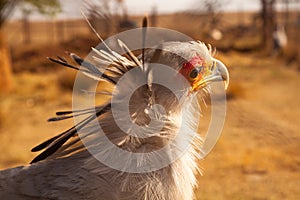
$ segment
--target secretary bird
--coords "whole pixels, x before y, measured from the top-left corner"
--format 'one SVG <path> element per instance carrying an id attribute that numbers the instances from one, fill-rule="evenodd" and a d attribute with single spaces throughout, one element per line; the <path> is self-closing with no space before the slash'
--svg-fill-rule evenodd
<path id="1" fill-rule="evenodd" d="M 122 55 L 112 50 L 107 46 L 105 50 L 93 48 L 94 56 L 94 63 L 89 62 L 72 53 L 69 54 L 76 64 L 72 64 L 62 57 L 49 59 L 54 62 L 80 71 L 87 76 L 95 80 L 108 82 L 116 87 L 111 93 L 106 90 L 94 92 L 98 95 L 110 96 L 108 102 L 89 108 L 57 112 L 57 116 L 48 120 L 55 121 L 76 117 L 81 117 L 73 127 L 33 148 L 33 152 L 44 150 L 27 165 L 0 171 L 0 200 L 35 199 L 53 199 L 57 200 L 76 199 L 83 199 L 124 200 L 128 199 L 151 200 L 190 200 L 194 198 L 193 190 L 197 183 L 196 176 L 199 171 L 197 162 L 201 156 L 201 151 L 199 147 L 203 141 L 198 132 L 197 124 L 200 111 L 199 105 L 205 94 L 210 92 L 210 86 L 212 82 L 223 82 L 226 89 L 229 82 L 229 75 L 225 65 L 213 57 L 212 48 L 201 42 L 192 41 L 188 42 L 163 42 L 152 48 L 143 48 L 140 56 L 135 56 L 122 41 L 118 39 L 118 45 L 126 52 Z M 129 123 L 121 109 L 127 97 L 128 105 L 127 110 L 130 116 Z M 156 80 L 156 76 L 162 76 L 162 83 Z M 146 30 L 143 30 L 143 38 L 146 38 Z M 135 81 L 141 81 L 140 85 L 134 85 Z M 164 80 L 168 86 L 163 85 Z"/>

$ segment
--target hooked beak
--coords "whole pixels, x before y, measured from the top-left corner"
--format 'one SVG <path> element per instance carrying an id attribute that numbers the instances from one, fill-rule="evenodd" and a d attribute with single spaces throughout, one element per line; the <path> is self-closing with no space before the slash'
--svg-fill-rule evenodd
<path id="1" fill-rule="evenodd" d="M 229 83 L 229 73 L 226 66 L 220 61 L 216 59 L 213 60 L 216 62 L 216 76 L 221 76 L 222 80 L 223 81 L 224 81 L 225 90 L 227 90 Z"/>
<path id="2" fill-rule="evenodd" d="M 196 91 L 204 87 L 211 82 L 222 81 L 224 82 L 225 91 L 228 87 L 229 83 L 229 75 L 228 71 L 226 67 L 222 62 L 217 59 L 214 59 L 213 57 L 213 65 L 208 75 L 201 80 L 195 83 L 192 87 L 192 91 Z"/>

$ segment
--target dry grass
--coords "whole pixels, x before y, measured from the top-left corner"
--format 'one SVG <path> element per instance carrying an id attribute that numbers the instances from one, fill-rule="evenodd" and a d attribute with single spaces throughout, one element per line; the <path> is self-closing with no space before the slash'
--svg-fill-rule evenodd
<path id="1" fill-rule="evenodd" d="M 60 91 L 56 82 L 56 76 L 54 73 L 46 75 L 38 74 L 23 73 L 14 76 L 15 87 L 13 92 L 9 95 L 1 96 L 0 99 L 1 121 L 2 121 L 0 129 L 0 140 L 4 143 L 0 147 L 0 151 L 5 153 L 0 154 L 0 168 L 5 168 L 9 166 L 13 166 L 28 163 L 34 155 L 29 150 L 35 145 L 51 135 L 53 135 L 64 127 L 67 128 L 66 124 L 57 124 L 53 125 L 46 122 L 46 119 L 54 115 L 56 109 L 63 109 L 70 108 L 71 102 L 71 93 L 66 94 L 66 92 Z"/>
<path id="2" fill-rule="evenodd" d="M 231 78 L 239 83 L 242 87 L 243 98 L 234 98 L 228 102 L 227 118 L 223 133 L 216 147 L 210 155 L 201 163 L 204 169 L 204 177 L 199 177 L 200 185 L 197 193 L 200 199 L 299 199 L 300 193 L 297 187 L 300 176 L 300 160 L 298 155 L 299 139 L 299 118 L 295 116 L 300 114 L 299 110 L 295 110 L 295 106 L 300 100 L 300 96 L 297 87 L 300 81 L 298 72 L 285 66 L 283 61 L 280 61 L 273 58 L 266 58 L 253 54 L 248 54 L 242 55 L 230 53 L 226 55 L 218 55 L 221 57 L 225 56 L 224 62 L 230 65 Z M 232 65 L 237 62 L 239 65 Z"/>
<path id="3" fill-rule="evenodd" d="M 227 115 L 223 133 L 215 148 L 205 160 L 200 162 L 204 175 L 199 177 L 199 187 L 196 191 L 197 199 L 228 199 L 259 200 L 300 199 L 299 183 L 300 177 L 300 161 L 299 156 L 300 134 L 300 111 L 298 107 L 300 100 L 299 90 L 300 80 L 300 73 L 293 68 L 287 67 L 283 59 L 263 56 L 259 53 L 239 53 L 228 51 L 224 53 L 217 53 L 217 57 L 228 66 L 231 78 L 231 82 L 228 94 L 230 98 L 227 105 Z M 24 69 L 19 71 L 14 77 L 15 90 L 9 95 L 0 96 L 0 140 L 2 144 L 0 148 L 0 169 L 27 164 L 35 156 L 29 150 L 40 142 L 70 126 L 72 121 L 61 123 L 47 123 L 46 119 L 53 116 L 56 110 L 71 109 L 71 88 L 73 84 L 74 76 L 73 72 L 59 68 L 53 68 L 54 64 L 51 64 L 52 69 L 48 71 L 42 70 L 40 74 L 29 73 Z M 40 54 L 33 56 L 29 53 L 25 59 L 26 52 L 19 48 L 14 50 L 17 65 L 21 66 L 28 61 L 40 56 L 44 58 L 48 56 L 63 55 L 64 50 L 79 52 L 85 56 L 89 50 L 89 46 L 96 46 L 94 44 L 73 40 L 70 46 L 66 45 L 37 49 L 31 46 L 28 50 L 38 50 Z M 284 53 L 287 58 L 295 56 L 299 49 L 296 45 Z M 240 40 L 238 46 L 251 45 L 257 41 L 248 41 Z M 170 19 L 162 18 L 160 23 L 175 23 Z M 194 26 L 192 31 L 196 37 L 199 26 Z M 87 49 L 82 49 L 83 45 Z M 299 53 L 297 58 L 299 63 Z"/>
<path id="4" fill-rule="evenodd" d="M 240 54 L 232 53 L 222 54 L 218 53 L 218 57 L 229 67 L 232 83 L 229 93 L 232 97 L 228 103 L 227 119 L 222 136 L 212 153 L 200 163 L 203 169 L 204 175 L 199 178 L 199 187 L 196 191 L 198 199 L 298 199 L 300 195 L 298 189 L 298 181 L 300 177 L 300 161 L 298 156 L 299 136 L 299 111 L 292 108 L 300 101 L 297 87 L 300 83 L 299 74 L 292 69 L 285 68 L 282 62 L 272 58 L 261 57 L 257 54 Z M 61 83 L 64 79 L 67 72 L 62 71 L 58 73 L 39 74 L 23 73 L 15 75 L 14 80 L 17 86 L 14 92 L 8 96 L 2 96 L 0 102 L 2 123 L 0 129 L 0 139 L 5 145 L 0 146 L 0 151 L 6 154 L 0 154 L 0 168 L 11 167 L 27 163 L 35 156 L 28 150 L 35 145 L 52 135 L 66 128 L 73 122 L 48 124 L 44 121 L 53 115 L 56 110 L 71 108 L 71 90 L 61 89 Z M 72 85 L 70 80 L 68 87 Z"/>
<path id="5" fill-rule="evenodd" d="M 231 81 L 227 91 L 227 99 L 229 100 L 237 98 L 241 98 L 244 97 L 245 94 L 244 89 L 241 85 L 242 84 L 237 83 L 233 81 Z"/>
<path id="6" fill-rule="evenodd" d="M 74 84 L 75 78 L 76 80 L 76 71 L 71 69 L 64 69 L 60 71 L 57 76 L 57 81 L 61 89 L 61 90 L 65 90 L 72 91 Z"/>
<path id="7" fill-rule="evenodd" d="M 292 65 L 290 64 L 295 64 L 299 71 L 300 69 L 300 50 L 298 44 L 299 43 L 289 43 L 287 47 L 283 50 L 282 55 L 279 55 L 283 57 L 287 64 Z"/>

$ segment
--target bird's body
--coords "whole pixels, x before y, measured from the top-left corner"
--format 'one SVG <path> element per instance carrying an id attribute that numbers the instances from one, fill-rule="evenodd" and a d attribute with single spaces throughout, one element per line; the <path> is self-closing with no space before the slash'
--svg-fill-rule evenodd
<path id="1" fill-rule="evenodd" d="M 49 160 L 28 166 L 20 167 L 1 171 L 0 176 L 0 199 L 11 200 L 52 199 L 58 200 L 73 199 L 101 199 L 115 200 L 136 199 L 149 199 L 153 200 L 168 199 L 193 199 L 193 186 L 197 183 L 194 174 L 188 166 L 188 162 L 190 158 L 182 158 L 166 168 L 161 169 L 154 172 L 144 173 L 125 173 L 109 168 L 94 158 L 87 152 L 81 152 L 68 158 Z"/>
<path id="2" fill-rule="evenodd" d="M 172 200 L 186 200 L 193 199 L 193 190 L 196 185 L 196 175 L 199 171 L 197 163 L 201 138 L 191 133 L 197 133 L 197 125 L 199 113 L 199 105 L 192 100 L 195 91 L 201 90 L 207 82 L 203 82 L 204 76 L 210 77 L 205 73 L 216 73 L 219 79 L 224 75 L 223 67 L 215 67 L 218 63 L 213 59 L 209 48 L 199 42 L 170 42 L 161 44 L 159 48 L 145 51 L 143 60 L 139 60 L 135 57 L 131 58 L 119 57 L 113 53 L 107 52 L 112 58 L 105 58 L 103 52 L 95 51 L 102 59 L 112 63 L 106 77 L 105 72 L 99 79 L 107 80 L 116 84 L 128 72 L 135 68 L 146 75 L 140 79 L 145 80 L 147 84 L 135 89 L 130 98 L 128 108 L 132 122 L 140 127 L 150 127 L 152 121 L 163 124 L 162 128 L 148 132 L 143 132 L 147 137 L 140 138 L 136 135 L 128 134 L 120 128 L 113 112 L 113 99 L 109 102 L 96 108 L 93 114 L 84 114 L 85 118 L 77 124 L 77 129 L 72 128 L 60 135 L 38 146 L 34 150 L 46 149 L 43 153 L 34 159 L 31 165 L 0 171 L 0 199 L 115 199 Z M 163 85 L 151 82 L 155 73 L 146 63 L 158 63 L 169 66 L 184 76 L 190 75 L 186 85 L 182 86 L 179 96 Z M 97 154 L 103 155 L 116 159 L 117 154 L 110 154 L 115 146 L 127 152 L 126 163 L 120 158 L 121 170 L 104 164 L 97 159 Z M 152 155 L 158 157 L 157 162 L 170 160 L 169 164 L 153 170 L 146 169 L 135 173 L 128 171 L 133 164 L 137 169 L 145 163 L 156 163 L 152 160 Z M 121 85 L 114 94 L 117 103 L 124 98 L 131 87 L 129 81 L 127 86 Z M 190 143 L 190 147 L 177 158 L 172 160 L 172 152 L 185 140 Z M 169 144 L 173 144 L 166 151 L 167 158 L 155 152 Z M 97 71 L 91 72 L 91 67 L 85 66 L 84 73 L 95 78 Z M 188 130 L 181 130 L 181 122 L 188 118 Z M 130 157 L 139 154 L 147 155 L 134 161 Z M 107 138 L 114 145 L 102 148 Z M 53 60 L 64 65 L 70 65 L 63 59 Z M 58 115 L 66 116 L 71 113 L 65 112 Z M 100 136 L 98 126 L 100 125 L 102 130 Z M 161 105 L 164 109 L 159 108 L 155 105 Z M 54 122 L 60 118 L 53 118 Z M 82 143 L 80 139 L 87 140 Z M 94 151 L 89 151 L 90 146 Z M 82 64 L 82 60 L 77 62 Z M 123 64 L 119 64 L 121 59 Z"/>

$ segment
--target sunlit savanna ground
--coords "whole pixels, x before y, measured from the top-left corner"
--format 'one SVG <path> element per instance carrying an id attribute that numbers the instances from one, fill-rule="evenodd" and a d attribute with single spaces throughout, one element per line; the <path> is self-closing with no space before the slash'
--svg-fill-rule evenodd
<path id="1" fill-rule="evenodd" d="M 199 186 L 196 190 L 197 199 L 233 199 L 257 200 L 274 199 L 278 200 L 285 199 L 300 199 L 300 159 L 299 155 L 300 139 L 300 111 L 299 107 L 300 97 L 299 91 L 300 81 L 300 73 L 293 64 L 287 66 L 285 61 L 277 57 L 269 57 L 258 52 L 252 53 L 240 53 L 230 51 L 226 52 L 220 52 L 215 55 L 228 66 L 231 77 L 231 84 L 229 90 L 230 97 L 227 103 L 227 115 L 223 133 L 214 150 L 200 164 L 203 171 L 203 176 L 199 176 Z M 0 96 L 0 169 L 28 164 L 35 154 L 31 153 L 30 149 L 40 142 L 66 129 L 71 125 L 72 121 L 53 123 L 47 123 L 45 119 L 54 116 L 56 110 L 63 110 L 71 108 L 72 98 L 72 91 L 63 82 L 71 80 L 73 71 L 60 68 L 52 70 L 47 70 L 37 73 L 31 73 L 26 71 L 15 73 L 13 78 L 14 84 L 14 89 L 12 93 Z M 50 57 L 56 55 L 53 51 L 57 50 L 57 55 L 65 50 L 77 51 L 76 47 L 67 50 L 64 46 L 58 46 L 49 50 Z M 28 50 L 41 51 L 40 47 L 32 45 Z M 41 56 L 41 62 L 47 62 L 44 55 L 48 50 L 43 46 L 45 52 Z M 23 66 L 31 62 L 24 57 Z M 18 49 L 13 53 L 17 54 L 23 50 Z"/>

